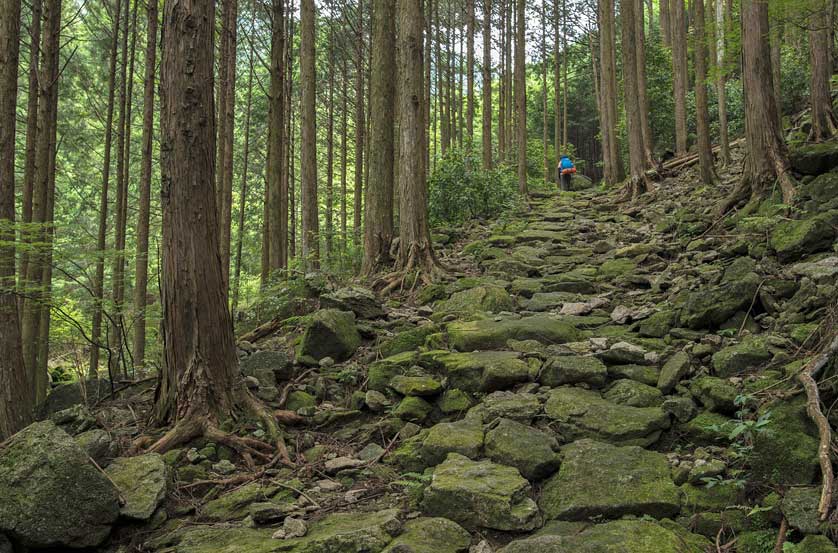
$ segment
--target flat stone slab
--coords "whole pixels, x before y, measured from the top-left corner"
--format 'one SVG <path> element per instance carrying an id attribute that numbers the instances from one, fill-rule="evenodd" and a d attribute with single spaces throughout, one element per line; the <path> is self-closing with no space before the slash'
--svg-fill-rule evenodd
<path id="1" fill-rule="evenodd" d="M 669 463 L 664 455 L 634 446 L 619 447 L 587 439 L 567 445 L 561 450 L 564 456 L 560 471 L 546 482 L 540 503 L 546 518 L 566 520 L 587 520 L 594 517 L 617 518 L 627 515 L 647 515 L 659 518 L 672 517 L 680 511 L 681 495 L 671 478 Z"/>
<path id="2" fill-rule="evenodd" d="M 574 387 L 562 387 L 551 391 L 550 396 L 545 405 L 545 414 L 559 423 L 558 432 L 566 441 L 581 438 L 591 438 L 618 445 L 637 445 L 645 447 L 657 441 L 662 431 L 670 427 L 670 416 L 659 407 L 635 407 L 610 402 L 603 398 L 598 392 Z"/>

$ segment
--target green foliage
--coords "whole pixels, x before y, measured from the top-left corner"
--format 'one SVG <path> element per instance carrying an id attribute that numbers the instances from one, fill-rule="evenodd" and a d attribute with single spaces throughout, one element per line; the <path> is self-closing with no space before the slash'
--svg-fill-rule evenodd
<path id="1" fill-rule="evenodd" d="M 516 177 L 508 168 L 503 166 L 488 171 L 482 170 L 480 160 L 473 151 L 451 148 L 445 156 L 437 160 L 436 167 L 429 180 L 429 214 L 432 225 L 445 224 L 460 224 L 467 220 L 477 218 L 490 218 L 511 207 L 517 198 L 517 186 Z"/>
<path id="2" fill-rule="evenodd" d="M 421 501 L 424 490 L 430 483 L 433 475 L 424 473 L 409 472 L 402 474 L 402 479 L 392 482 L 392 485 L 400 486 L 406 494 L 409 502 L 412 508 L 418 508 Z"/>

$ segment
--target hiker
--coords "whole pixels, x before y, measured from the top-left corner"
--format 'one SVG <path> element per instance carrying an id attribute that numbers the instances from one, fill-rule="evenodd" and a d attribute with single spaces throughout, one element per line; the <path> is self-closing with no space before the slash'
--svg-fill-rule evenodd
<path id="1" fill-rule="evenodd" d="M 566 154 L 561 157 L 559 166 L 560 176 L 560 190 L 564 191 L 568 191 L 572 188 L 570 187 L 572 175 L 577 171 L 573 163 Z"/>

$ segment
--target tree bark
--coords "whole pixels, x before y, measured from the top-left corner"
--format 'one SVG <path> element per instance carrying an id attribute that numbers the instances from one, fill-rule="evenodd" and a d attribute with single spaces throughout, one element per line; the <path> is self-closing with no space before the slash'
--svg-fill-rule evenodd
<path id="1" fill-rule="evenodd" d="M 676 155 L 681 156 L 686 155 L 688 146 L 687 129 L 686 96 L 688 84 L 687 63 L 686 20 L 684 9 L 684 0 L 671 0 L 672 48 L 673 71 L 674 75 L 675 121 L 675 129 Z"/>
<path id="2" fill-rule="evenodd" d="M 327 160 L 325 220 L 326 229 L 325 243 L 327 263 L 331 261 L 334 248 L 333 210 L 334 204 L 334 88 L 335 84 L 334 69 L 335 62 L 334 57 L 335 40 L 333 28 L 330 24 L 328 43 L 328 75 L 327 130 L 326 134 L 327 148 L 326 156 Z"/>
<path id="3" fill-rule="evenodd" d="M 777 107 L 777 118 L 782 132 L 782 64 L 781 49 L 783 34 L 783 28 L 781 19 L 776 19 L 773 21 L 769 20 L 770 31 L 770 51 L 772 75 L 772 85 Z"/>
<path id="4" fill-rule="evenodd" d="M 636 63 L 638 96 L 641 127 L 643 135 L 644 161 L 645 167 L 649 169 L 655 165 L 654 156 L 654 142 L 649 120 L 649 106 L 647 92 L 646 57 L 644 14 L 643 0 L 637 0 L 634 17 L 636 45 Z"/>
<path id="5" fill-rule="evenodd" d="M 115 0 L 109 71 L 108 100 L 105 124 L 104 158 L 102 176 L 102 186 L 100 196 L 99 218 L 96 249 L 97 255 L 94 280 L 93 284 L 94 306 L 91 329 L 91 345 L 89 369 L 89 375 L 93 378 L 97 378 L 100 353 L 101 325 L 103 317 L 104 271 L 108 215 L 108 194 L 109 194 L 113 128 L 113 120 L 116 84 L 116 72 L 122 4 L 122 0 Z"/>
<path id="6" fill-rule="evenodd" d="M 499 85 L 498 122 L 498 158 L 500 163 L 506 162 L 507 133 L 506 108 L 508 88 L 507 83 L 507 72 L 508 70 L 507 57 L 509 46 L 507 28 L 508 0 L 500 0 L 499 10 L 500 20 L 500 52 Z"/>
<path id="7" fill-rule="evenodd" d="M 466 11 L 467 27 L 466 36 L 467 46 L 466 63 L 467 97 L 466 124 L 467 142 L 471 144 L 474 137 L 474 120 L 475 108 L 474 85 L 474 49 L 475 19 L 475 0 L 466 0 Z"/>
<path id="8" fill-rule="evenodd" d="M 660 25 L 663 44 L 668 47 L 672 47 L 671 32 L 671 17 L 669 0 L 660 0 L 659 4 L 660 8 L 660 18 L 659 23 Z"/>
<path id="9" fill-rule="evenodd" d="M 133 300 L 135 316 L 134 324 L 133 347 L 134 365 L 140 369 L 145 366 L 146 331 L 146 312 L 148 285 L 148 259 L 153 137 L 154 127 L 155 70 L 157 53 L 158 27 L 158 9 L 157 0 L 147 0 L 147 41 L 145 59 L 145 70 L 144 85 L 141 175 L 139 193 L 135 271 L 135 283 Z"/>
<path id="10" fill-rule="evenodd" d="M 354 173 L 354 207 L 353 220 L 354 244 L 359 248 L 362 243 L 362 208 L 364 165 L 365 121 L 364 98 L 364 55 L 365 51 L 364 44 L 364 0 L 358 0 L 357 12 L 358 16 L 356 35 L 357 56 L 355 67 L 355 150 Z"/>
<path id="11" fill-rule="evenodd" d="M 810 99 L 812 114 L 812 122 L 811 139 L 817 143 L 828 139 L 838 132 L 838 122 L 833 110 L 831 90 L 832 62 L 832 2 L 824 0 L 818 0 L 818 4 L 820 17 L 814 17 L 810 19 L 809 37 L 811 74 Z"/>
<path id="12" fill-rule="evenodd" d="M 379 0 L 373 7 L 371 56 L 372 60 L 370 111 L 371 127 L 370 177 L 365 192 L 365 234 L 362 273 L 369 276 L 390 265 L 390 247 L 393 237 L 394 139 L 393 114 L 395 110 L 395 83 L 392 76 L 396 73 L 395 32 L 396 0 Z M 422 103 L 423 114 L 425 108 L 423 84 Z M 420 150 L 416 153 L 421 156 L 424 165 L 424 155 Z M 422 138 L 424 144 L 424 126 Z"/>
<path id="13" fill-rule="evenodd" d="M 731 162 L 726 90 L 726 35 L 728 26 L 725 11 L 725 0 L 715 0 L 716 57 L 715 61 L 718 76 L 716 84 L 718 102 L 720 143 L 721 153 L 721 162 L 724 167 Z"/>
<path id="14" fill-rule="evenodd" d="M 16 110 L 20 31 L 20 0 L 0 0 L 0 120 L 5 122 L 0 128 L 0 443 L 30 423 L 32 415 L 32 389 L 28 382 L 21 349 L 18 303 L 15 294 L 15 249 L 14 245 L 15 197 L 15 177 L 14 173 Z"/>
<path id="15" fill-rule="evenodd" d="M 233 168 L 233 146 L 235 126 L 235 85 L 236 77 L 238 9 L 237 0 L 222 0 L 222 24 L 221 28 L 222 56 L 219 68 L 220 86 L 223 102 L 219 102 L 222 109 L 219 114 L 220 125 L 219 136 L 219 165 L 220 173 L 217 178 L 219 185 L 217 192 L 219 197 L 220 249 L 225 293 L 229 288 L 232 208 Z"/>
<path id="16" fill-rule="evenodd" d="M 528 192 L 527 181 L 527 112 L 525 39 L 526 17 L 526 0 L 516 0 L 517 11 L 515 53 L 515 97 L 516 101 L 518 154 L 517 158 L 518 168 L 518 181 L 519 193 L 523 196 L 527 196 Z"/>
<path id="17" fill-rule="evenodd" d="M 604 176 L 606 183 L 612 185 L 621 180 L 620 157 L 616 131 L 617 120 L 616 105 L 616 98 L 617 92 L 616 79 L 614 7 L 613 0 L 599 0 L 600 33 L 601 87 L 603 113 L 602 122 L 602 134 L 604 158 Z"/>
<path id="18" fill-rule="evenodd" d="M 639 91 L 638 72 L 632 69 L 637 67 L 637 43 L 635 19 L 638 7 L 642 9 L 642 4 L 636 5 L 643 0 L 622 0 L 621 4 L 622 30 L 622 49 L 623 67 L 627 69 L 624 73 L 624 99 L 626 114 L 627 133 L 629 140 L 630 176 L 630 194 L 633 199 L 646 192 L 647 182 L 645 171 L 646 167 Z"/>
<path id="19" fill-rule="evenodd" d="M 561 26 L 563 22 L 559 0 L 554 0 L 554 10 L 555 24 L 554 29 L 555 35 L 554 42 L 554 94 L 555 98 L 554 107 L 554 154 L 557 167 L 555 171 L 555 184 L 560 184 L 561 174 L 558 168 L 558 163 L 563 155 L 562 134 L 562 110 L 561 77 L 562 73 L 561 52 L 561 35 L 562 31 Z"/>
<path id="20" fill-rule="evenodd" d="M 287 181 L 282 177 L 285 163 L 284 136 L 286 132 L 286 32 L 284 12 L 284 0 L 272 0 L 272 18 L 270 68 L 270 89 L 268 103 L 268 132 L 266 189 L 268 201 L 268 269 L 267 280 L 281 277 L 287 267 L 288 257 L 288 192 Z"/>
<path id="21" fill-rule="evenodd" d="M 215 18 L 213 0 L 196 0 L 192 2 L 166 2 L 165 9 L 161 73 L 161 155 L 163 226 L 163 258 L 162 279 L 164 364 L 161 371 L 154 412 L 156 422 L 174 422 L 174 427 L 151 447 L 151 451 L 164 452 L 197 436 L 205 435 L 227 445 L 242 442 L 218 430 L 220 424 L 244 410 L 260 416 L 271 435 L 278 436 L 275 422 L 248 392 L 239 374 L 232 323 L 223 284 L 220 256 L 207 253 L 219 251 L 219 230 L 215 192 L 215 123 L 213 115 L 213 29 Z"/>
<path id="22" fill-rule="evenodd" d="M 795 195 L 795 185 L 788 173 L 789 166 L 787 148 L 780 130 L 777 104 L 772 85 L 772 71 L 769 38 L 768 4 L 761 0 L 743 0 L 741 10 L 743 87 L 744 91 L 745 134 L 747 150 L 741 182 L 720 207 L 720 212 L 725 213 L 732 207 L 749 197 L 756 199 L 769 194 L 775 183 L 779 182 L 784 202 L 791 205 Z"/>
<path id="23" fill-rule="evenodd" d="M 482 160 L 484 170 L 491 170 L 493 157 L 492 152 L 492 72 L 491 39 L 492 0 L 483 0 L 483 48 L 482 87 Z"/>
<path id="24" fill-rule="evenodd" d="M 551 171 L 549 157 L 548 111 L 548 71 L 547 48 L 546 32 L 547 28 L 547 15 L 546 0 L 542 0 L 541 9 L 541 25 L 542 29 L 541 44 L 542 84 L 542 140 L 544 177 L 545 183 L 550 182 L 551 176 Z"/>
<path id="25" fill-rule="evenodd" d="M 348 217 L 347 208 L 347 196 L 348 192 L 347 185 L 348 155 L 348 98 L 349 76 L 347 65 L 346 57 L 344 56 L 342 64 L 342 82 L 343 84 L 341 112 L 341 153 L 340 186 L 341 194 L 340 207 L 341 249 L 345 253 L 348 242 L 347 221 Z"/>
<path id="26" fill-rule="evenodd" d="M 302 247 L 303 267 L 307 270 L 319 271 L 319 225 L 318 202 L 317 160 L 316 109 L 315 33 L 315 21 L 316 17 L 314 0 L 302 0 L 301 5 L 300 67 L 301 99 L 301 144 L 300 148 L 301 164 Z"/>
<path id="27" fill-rule="evenodd" d="M 702 183 L 711 184 L 715 181 L 714 161 L 710 137 L 709 112 L 707 86 L 707 51 L 705 25 L 704 0 L 693 0 L 695 11 L 695 39 L 694 43 L 695 63 L 695 95 L 699 165 Z"/>
<path id="28" fill-rule="evenodd" d="M 59 67 L 58 58 L 60 45 L 59 38 L 61 19 L 61 0 L 48 0 L 44 5 L 44 25 L 41 47 L 42 62 L 39 77 L 38 121 L 39 125 L 36 148 L 36 166 L 33 194 L 33 224 L 40 224 L 33 239 L 37 244 L 30 254 L 26 280 L 30 287 L 23 305 L 21 328 L 24 364 L 29 374 L 29 381 L 33 388 L 32 397 L 36 406 L 46 398 L 48 382 L 45 364 L 39 359 L 42 311 L 47 300 L 44 277 L 44 268 L 48 260 L 49 249 L 46 244 L 49 237 L 49 196 L 52 162 L 55 149 Z"/>

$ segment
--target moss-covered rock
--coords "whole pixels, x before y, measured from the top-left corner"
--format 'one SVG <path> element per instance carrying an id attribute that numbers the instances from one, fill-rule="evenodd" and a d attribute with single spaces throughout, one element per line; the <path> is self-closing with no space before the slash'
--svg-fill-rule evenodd
<path id="1" fill-rule="evenodd" d="M 550 386 L 557 386 L 568 384 L 584 383 L 594 387 L 602 387 L 605 383 L 608 371 L 605 365 L 599 359 L 589 356 L 560 356 L 551 358 L 542 369 L 539 380 L 542 384 Z"/>
<path id="2" fill-rule="evenodd" d="M 390 387 L 399 394 L 407 396 L 418 396 L 422 397 L 438 395 L 442 390 L 442 384 L 437 380 L 429 376 L 419 376 L 397 375 L 390 382 Z"/>
<path id="3" fill-rule="evenodd" d="M 545 405 L 545 413 L 557 423 L 557 428 L 562 436 L 568 438 L 591 438 L 614 444 L 647 446 L 657 441 L 661 432 L 670 426 L 670 418 L 662 409 L 655 407 L 634 407 L 613 403 L 602 398 L 598 392 L 577 388 L 563 387 L 551 391 L 550 395 Z"/>
<path id="4" fill-rule="evenodd" d="M 453 521 L 443 518 L 423 518 L 418 519 L 407 522 L 404 526 L 404 531 L 390 543 L 383 553 L 467 553 L 472 538 L 469 533 Z"/>
<path id="5" fill-rule="evenodd" d="M 111 480 L 117 487 L 125 501 L 120 510 L 121 516 L 131 519 L 144 521 L 149 519 L 165 497 L 169 481 L 169 469 L 160 454 L 152 453 L 140 456 L 115 459 L 107 468 L 106 472 Z"/>
<path id="6" fill-rule="evenodd" d="M 694 380 L 690 385 L 690 391 L 695 398 L 708 410 L 725 414 L 734 414 L 737 409 L 735 401 L 738 394 L 736 388 L 727 381 L 723 379 L 709 376 L 704 376 Z"/>
<path id="7" fill-rule="evenodd" d="M 817 175 L 828 172 L 837 167 L 838 167 L 838 145 L 834 142 L 826 142 L 818 144 L 807 144 L 796 146 L 790 149 L 789 158 L 792 167 L 795 171 L 804 175 Z"/>
<path id="8" fill-rule="evenodd" d="M 760 365 L 772 359 L 773 355 L 768 349 L 768 341 L 762 336 L 751 336 L 743 339 L 740 343 L 728 346 L 715 353 L 712 358 L 712 364 L 717 376 L 724 378 L 731 377 L 756 368 Z"/>
<path id="9" fill-rule="evenodd" d="M 671 329 L 675 326 L 677 319 L 677 312 L 667 309 L 655 313 L 640 323 L 638 330 L 640 336 L 656 338 L 662 338 L 668 334 Z"/>
<path id="10" fill-rule="evenodd" d="M 707 286 L 689 294 L 686 299 L 679 317 L 680 324 L 691 329 L 717 328 L 743 308 L 749 307 L 757 291 L 761 281 L 759 276 L 754 273 L 748 273 L 743 279 L 731 282 L 724 282 L 716 286 Z"/>
<path id="11" fill-rule="evenodd" d="M 362 319 L 375 319 L 383 316 L 384 312 L 380 301 L 376 298 L 375 293 L 368 289 L 358 286 L 348 286 L 337 290 L 334 292 L 320 296 L 320 304 L 322 308 L 327 308 L 354 312 L 356 316 Z"/>
<path id="12" fill-rule="evenodd" d="M 657 383 L 657 387 L 664 393 L 669 393 L 689 372 L 691 364 L 690 356 L 685 352 L 682 351 L 675 354 L 668 359 L 661 369 Z"/>
<path id="13" fill-rule="evenodd" d="M 509 391 L 497 391 L 485 397 L 481 403 L 470 410 L 467 416 L 473 416 L 484 422 L 488 423 L 497 418 L 507 418 L 521 422 L 528 423 L 542 411 L 541 403 L 536 395 L 529 393 L 516 393 Z"/>
<path id="14" fill-rule="evenodd" d="M 763 430 L 755 434 L 753 448 L 749 460 L 752 475 L 757 479 L 780 485 L 807 485 L 813 482 L 819 472 L 817 456 L 818 447 L 817 430 L 806 412 L 805 397 L 799 396 L 793 399 L 785 399 L 763 408 L 762 414 L 769 412 L 770 422 Z"/>
<path id="15" fill-rule="evenodd" d="M 838 552 L 838 549 L 829 538 L 823 535 L 810 535 L 807 536 L 797 544 L 796 550 L 802 553 L 834 553 Z"/>
<path id="16" fill-rule="evenodd" d="M 565 535 L 544 535 L 513 541 L 498 553 L 704 553 L 711 544 L 709 540 L 679 528 L 667 527 L 655 522 L 643 520 L 619 520 L 601 524 L 596 524 L 581 532 Z"/>
<path id="17" fill-rule="evenodd" d="M 463 413 L 472 407 L 472 400 L 468 393 L 457 388 L 446 390 L 438 401 L 437 404 L 440 410 L 444 414 L 452 414 Z"/>
<path id="18" fill-rule="evenodd" d="M 300 346 L 300 356 L 310 356 L 317 360 L 330 357 L 338 361 L 346 360 L 353 355 L 361 342 L 361 338 L 356 326 L 354 313 L 332 309 L 324 309 L 316 312 L 308 317 Z"/>
<path id="19" fill-rule="evenodd" d="M 773 530 L 756 530 L 754 531 L 744 532 L 737 537 L 737 553 L 772 553 L 777 540 L 777 532 Z"/>
<path id="20" fill-rule="evenodd" d="M 522 423 L 508 419 L 502 419 L 485 434 L 485 453 L 487 457 L 496 462 L 515 467 L 527 480 L 534 481 L 540 480 L 554 473 L 559 468 L 558 443 L 554 437 Z"/>
<path id="21" fill-rule="evenodd" d="M 313 395 L 301 390 L 296 390 L 288 394 L 288 398 L 286 401 L 286 408 L 293 411 L 296 411 L 300 409 L 308 409 L 316 407 L 317 401 Z"/>
<path id="22" fill-rule="evenodd" d="M 249 508 L 251 504 L 269 502 L 279 505 L 289 505 L 294 502 L 294 497 L 290 492 L 279 487 L 258 481 L 254 481 L 226 493 L 204 504 L 200 510 L 199 515 L 202 520 L 213 522 L 232 521 L 243 519 L 249 515 Z"/>
<path id="23" fill-rule="evenodd" d="M 498 321 L 488 320 L 448 324 L 448 333 L 450 342 L 458 351 L 465 351 L 503 349 L 509 339 L 522 340 L 537 340 L 546 344 L 559 344 L 569 342 L 578 341 L 582 336 L 581 332 L 573 326 L 564 321 L 544 315 L 540 315 L 524 318 Z"/>
<path id="24" fill-rule="evenodd" d="M 599 275 L 603 278 L 612 278 L 628 274 L 635 270 L 638 265 L 630 259 L 624 258 L 619 258 L 604 262 L 599 269 Z"/>
<path id="25" fill-rule="evenodd" d="M 434 466 L 444 461 L 449 453 L 456 453 L 471 459 L 477 459 L 483 451 L 484 437 L 484 431 L 480 421 L 468 418 L 455 422 L 438 424 L 430 428 L 422 444 L 420 455 L 428 466 Z"/>
<path id="26" fill-rule="evenodd" d="M 422 502 L 422 511 L 429 515 L 449 518 L 469 528 L 481 527 L 504 531 L 528 531 L 540 526 L 541 518 L 537 505 L 529 496 L 530 486 L 515 468 L 500 465 L 487 461 L 474 461 L 452 452 L 444 462 L 435 468 L 431 484 L 426 488 Z"/>
<path id="27" fill-rule="evenodd" d="M 436 307 L 434 319 L 440 319 L 446 315 L 454 315 L 460 318 L 467 318 L 479 313 L 495 313 L 514 310 L 516 305 L 513 297 L 502 287 L 491 285 L 485 285 L 464 290 L 454 293 L 446 300 L 439 303 Z"/>
<path id="28" fill-rule="evenodd" d="M 630 379 L 647 385 L 654 386 L 658 383 L 659 379 L 660 369 L 654 366 L 631 364 L 626 365 L 611 365 L 607 367 L 609 379 Z"/>
<path id="29" fill-rule="evenodd" d="M 730 418 L 720 414 L 707 411 L 703 411 L 695 417 L 688 421 L 678 425 L 677 430 L 687 440 L 696 445 L 722 445 L 729 440 L 728 438 L 733 422 Z"/>
<path id="30" fill-rule="evenodd" d="M 832 245 L 836 237 L 836 231 L 832 223 L 833 216 L 828 213 L 800 220 L 784 221 L 775 227 L 770 238 L 770 244 L 781 262 L 786 262 L 794 261 L 806 255 L 827 249 Z"/>
<path id="31" fill-rule="evenodd" d="M 639 382 L 627 379 L 621 379 L 613 383 L 603 394 L 603 399 L 611 402 L 617 404 L 635 407 L 659 407 L 663 402 L 663 396 L 660 390 Z"/>
<path id="32" fill-rule="evenodd" d="M 664 455 L 634 446 L 618 447 L 584 438 L 562 448 L 563 460 L 559 472 L 547 481 L 543 490 L 540 505 L 547 519 L 586 520 L 594 517 L 617 518 L 626 515 L 648 515 L 660 518 L 676 515 L 680 508 L 680 493 L 671 478 L 669 464 Z"/>
<path id="33" fill-rule="evenodd" d="M 505 389 L 530 380 L 530 370 L 529 366 L 520 353 L 503 351 L 483 351 L 481 352 L 455 353 L 443 353 L 435 357 L 435 361 L 440 365 L 448 378 L 448 386 L 469 392 L 490 392 L 501 389 Z"/>
<path id="34" fill-rule="evenodd" d="M 680 487 L 683 496 L 682 509 L 685 514 L 691 514 L 710 511 L 719 512 L 737 505 L 743 500 L 743 491 L 733 484 L 721 484 L 710 487 L 703 484 L 685 484 Z"/>
<path id="35" fill-rule="evenodd" d="M 423 399 L 417 396 L 408 396 L 403 399 L 393 411 L 393 415 L 403 420 L 413 422 L 423 422 L 433 410 L 433 406 Z"/>
<path id="36" fill-rule="evenodd" d="M 818 487 L 792 487 L 787 490 L 781 501 L 780 508 L 789 525 L 804 534 L 814 534 L 821 533 L 828 529 L 829 523 L 824 524 L 820 520 L 818 510 L 822 488 Z"/>
<path id="37" fill-rule="evenodd" d="M 400 331 L 396 335 L 384 342 L 379 347 L 379 352 L 384 359 L 400 353 L 414 351 L 425 344 L 426 339 L 431 335 L 439 331 L 439 326 L 432 324 L 427 324 L 413 329 Z"/>
<path id="38" fill-rule="evenodd" d="M 580 298 L 578 294 L 566 292 L 554 291 L 550 292 L 543 292 L 535 293 L 528 302 L 524 305 L 528 311 L 539 312 L 554 310 L 569 302 L 579 301 Z"/>
<path id="39" fill-rule="evenodd" d="M 97 546 L 104 541 L 119 513 L 118 492 L 111 482 L 90 463 L 84 450 L 65 432 L 48 420 L 30 425 L 9 439 L 0 450 L 0 532 L 30 547 L 75 548 Z"/>
<path id="40" fill-rule="evenodd" d="M 292 376 L 291 371 L 291 361 L 285 353 L 277 351 L 266 351 L 258 351 L 244 358 L 241 362 L 241 367 L 242 373 L 246 376 L 251 376 L 257 379 L 262 387 L 275 387 L 278 382 L 287 380 Z"/>

